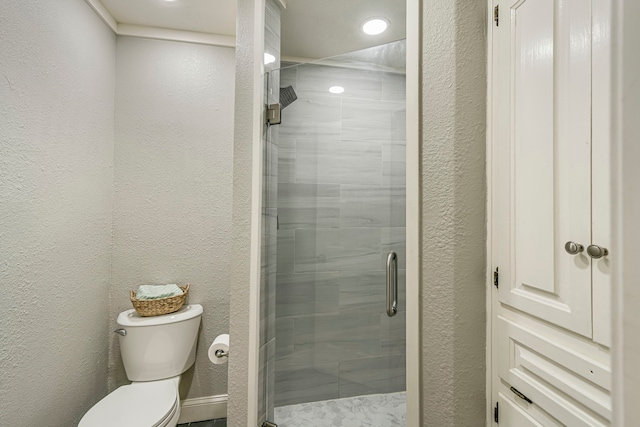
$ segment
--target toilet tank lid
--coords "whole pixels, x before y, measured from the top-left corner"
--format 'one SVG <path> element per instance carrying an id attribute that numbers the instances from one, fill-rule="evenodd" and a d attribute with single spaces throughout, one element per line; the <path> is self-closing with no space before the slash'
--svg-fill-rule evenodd
<path id="1" fill-rule="evenodd" d="M 173 313 L 158 316 L 146 317 L 139 316 L 134 308 L 120 313 L 117 318 L 117 322 L 119 326 L 139 327 L 160 325 L 179 322 L 191 319 L 201 315 L 203 312 L 203 307 L 199 304 L 192 304 L 181 307 L 181 309 Z"/>

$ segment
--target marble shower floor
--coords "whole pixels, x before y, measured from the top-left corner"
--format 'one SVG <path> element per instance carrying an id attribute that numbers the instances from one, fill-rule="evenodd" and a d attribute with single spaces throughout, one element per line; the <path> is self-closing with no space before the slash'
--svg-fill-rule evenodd
<path id="1" fill-rule="evenodd" d="M 284 406 L 275 408 L 275 421 L 278 427 L 400 427 L 406 426 L 406 391 L 394 393 L 370 395 Z"/>

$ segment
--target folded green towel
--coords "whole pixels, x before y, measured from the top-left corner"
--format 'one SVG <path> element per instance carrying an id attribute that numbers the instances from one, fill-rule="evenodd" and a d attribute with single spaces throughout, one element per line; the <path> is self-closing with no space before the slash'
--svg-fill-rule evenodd
<path id="1" fill-rule="evenodd" d="M 141 300 L 151 300 L 164 298 L 178 296 L 184 293 L 182 289 L 175 284 L 167 284 L 165 285 L 140 285 L 136 292 L 136 299 Z"/>

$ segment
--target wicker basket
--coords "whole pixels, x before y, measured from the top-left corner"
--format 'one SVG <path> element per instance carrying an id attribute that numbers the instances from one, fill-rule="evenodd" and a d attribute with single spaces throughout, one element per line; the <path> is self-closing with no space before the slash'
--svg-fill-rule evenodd
<path id="1" fill-rule="evenodd" d="M 179 286 L 183 291 L 183 295 L 152 300 L 140 300 L 136 299 L 136 292 L 132 290 L 130 293 L 130 299 L 134 308 L 139 315 L 145 317 L 156 316 L 171 313 L 179 310 L 182 306 L 187 298 L 190 284 L 185 285 L 187 286 Z"/>

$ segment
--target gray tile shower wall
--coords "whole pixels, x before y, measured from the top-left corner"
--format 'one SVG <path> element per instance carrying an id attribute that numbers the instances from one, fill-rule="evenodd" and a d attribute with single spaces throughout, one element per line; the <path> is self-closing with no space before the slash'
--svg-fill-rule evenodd
<path id="1" fill-rule="evenodd" d="M 279 225 L 277 232 L 275 406 L 279 406 L 368 394 L 397 392 L 405 389 L 405 154 L 405 76 L 401 74 L 308 64 L 284 69 L 279 73 L 281 86 L 292 85 L 299 98 L 283 112 L 278 138 L 277 210 Z M 385 314 L 385 256 L 392 250 L 399 254 L 399 313 L 391 319 Z M 343 85 L 345 92 L 337 95 L 328 92 L 329 86 Z"/>

